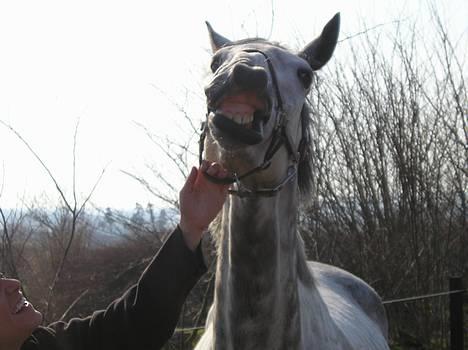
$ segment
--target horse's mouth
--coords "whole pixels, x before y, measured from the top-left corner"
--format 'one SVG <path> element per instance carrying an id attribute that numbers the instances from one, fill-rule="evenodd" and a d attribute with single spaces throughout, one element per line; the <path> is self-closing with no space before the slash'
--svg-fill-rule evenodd
<path id="1" fill-rule="evenodd" d="M 264 123 L 268 120 L 270 112 L 269 102 L 266 98 L 261 98 L 254 92 L 240 92 L 224 96 L 214 106 L 210 108 L 209 120 L 221 135 L 223 139 L 228 138 L 230 142 L 243 143 L 249 145 L 259 144 L 264 138 L 263 129 Z"/>

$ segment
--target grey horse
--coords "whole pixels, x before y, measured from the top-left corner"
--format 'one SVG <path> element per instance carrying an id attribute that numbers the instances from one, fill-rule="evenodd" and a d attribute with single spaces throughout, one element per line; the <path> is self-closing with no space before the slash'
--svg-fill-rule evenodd
<path id="1" fill-rule="evenodd" d="M 232 42 L 215 32 L 207 22 L 214 56 L 211 63 L 212 77 L 205 90 L 208 108 L 207 118 L 201 141 L 201 156 L 209 160 L 222 163 L 231 173 L 226 182 L 232 183 L 231 193 L 222 211 L 218 225 L 218 253 L 214 302 L 209 312 L 205 332 L 197 346 L 196 350 L 215 349 L 226 350 L 269 349 L 366 350 L 387 349 L 387 320 L 380 298 L 372 288 L 359 278 L 339 268 L 306 260 L 302 241 L 297 231 L 298 202 L 301 194 L 306 195 L 311 183 L 310 118 L 305 100 L 312 85 L 314 72 L 326 64 L 333 54 L 338 38 L 340 17 L 337 13 L 324 28 L 321 35 L 296 55 L 277 43 L 257 38 Z"/>

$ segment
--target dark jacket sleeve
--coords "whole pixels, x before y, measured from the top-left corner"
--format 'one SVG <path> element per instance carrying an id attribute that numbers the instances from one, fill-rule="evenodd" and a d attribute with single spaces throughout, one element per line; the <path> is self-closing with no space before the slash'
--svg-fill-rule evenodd
<path id="1" fill-rule="evenodd" d="M 23 346 L 21 350 L 42 349 L 72 350 L 139 349 L 160 349 L 172 335 L 178 320 L 182 306 L 188 294 L 200 277 L 206 270 L 200 248 L 194 253 L 186 246 L 179 227 L 171 235 L 146 269 L 137 284 L 132 287 L 121 297 L 110 304 L 106 310 L 97 311 L 87 318 L 81 319 L 72 319 L 68 323 L 62 322 L 53 323 L 47 327 L 39 327 Z"/>

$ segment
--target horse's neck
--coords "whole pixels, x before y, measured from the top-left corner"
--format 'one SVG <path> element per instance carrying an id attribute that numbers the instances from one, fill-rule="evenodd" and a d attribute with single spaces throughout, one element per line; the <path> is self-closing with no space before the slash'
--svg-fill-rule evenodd
<path id="1" fill-rule="evenodd" d="M 298 245 L 296 231 L 296 197 L 295 190 L 287 191 L 294 186 L 286 186 L 276 197 L 268 198 L 241 199 L 237 197 L 231 197 L 223 212 L 223 229 L 218 266 L 215 297 L 216 307 L 216 348 L 229 349 L 296 348 L 300 339 L 300 324 L 297 287 L 297 273 Z"/>

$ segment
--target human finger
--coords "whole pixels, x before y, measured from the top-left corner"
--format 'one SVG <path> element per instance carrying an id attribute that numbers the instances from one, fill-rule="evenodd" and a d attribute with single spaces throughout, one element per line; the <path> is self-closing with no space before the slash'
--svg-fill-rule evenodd
<path id="1" fill-rule="evenodd" d="M 226 178 L 228 176 L 228 172 L 227 169 L 223 168 L 218 172 L 218 177 L 221 178 Z"/>
<path id="2" fill-rule="evenodd" d="M 184 192 L 188 190 L 191 190 L 196 180 L 197 176 L 197 169 L 196 167 L 192 167 L 191 171 L 188 177 L 187 178 L 185 183 L 181 191 L 182 192 Z"/>
<path id="3" fill-rule="evenodd" d="M 203 160 L 200 166 L 200 171 L 205 172 L 208 168 L 210 165 L 212 163 L 206 160 Z"/>
<path id="4" fill-rule="evenodd" d="M 220 164 L 215 162 L 216 163 L 213 163 L 207 168 L 206 173 L 211 176 L 215 177 L 219 177 L 219 173 L 222 169 L 221 165 Z"/>

